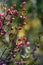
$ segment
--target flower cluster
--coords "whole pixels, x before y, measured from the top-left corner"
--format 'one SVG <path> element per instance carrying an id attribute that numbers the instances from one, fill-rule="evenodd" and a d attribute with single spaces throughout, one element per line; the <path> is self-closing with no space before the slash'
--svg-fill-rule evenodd
<path id="1" fill-rule="evenodd" d="M 0 36 L 1 42 L 3 42 L 8 50 L 10 49 L 11 50 L 7 52 L 9 53 L 7 53 L 5 58 L 4 59 L 2 55 L 3 55 L 4 52 L 5 53 L 6 50 L 5 49 L 3 53 L 2 52 L 1 58 L 0 65 L 8 65 L 6 64 L 10 65 L 9 64 L 11 61 L 13 64 L 11 65 L 17 65 L 15 64 L 20 65 L 24 64 L 22 65 L 24 65 L 25 61 L 24 63 L 24 59 L 29 59 L 30 56 L 32 56 L 31 53 L 30 49 L 31 51 L 30 47 L 31 45 L 30 40 L 29 42 L 26 36 L 20 37 L 17 36 L 18 32 L 22 30 L 26 24 L 27 23 L 26 20 L 28 19 L 28 15 L 25 13 L 27 13 L 27 9 L 25 8 L 26 2 L 24 2 L 26 1 L 22 2 L 20 6 L 21 7 L 20 11 L 18 8 L 17 10 L 17 4 L 13 4 L 12 8 L 8 8 L 8 10 L 6 7 L 6 12 L 2 12 L 0 15 Z M 36 51 L 36 47 L 34 50 L 33 48 L 33 54 L 34 56 L 34 51 Z M 17 39 L 16 40 L 16 38 L 17 38 Z M 35 58 L 36 58 L 36 57 L 35 56 Z M 13 62 L 13 61 L 14 61 L 15 62 Z"/>

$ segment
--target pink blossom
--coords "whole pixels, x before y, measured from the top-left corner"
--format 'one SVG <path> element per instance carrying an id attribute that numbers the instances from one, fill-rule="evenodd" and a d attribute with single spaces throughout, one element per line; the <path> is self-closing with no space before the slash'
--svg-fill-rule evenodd
<path id="1" fill-rule="evenodd" d="M 2 36 L 4 36 L 6 32 L 6 30 L 2 30 L 1 33 Z"/>
<path id="2" fill-rule="evenodd" d="M 16 8 L 16 4 L 14 4 L 13 7 Z"/>
<path id="3" fill-rule="evenodd" d="M 19 39 L 18 37 L 18 41 L 21 41 L 20 37 Z"/>
<path id="4" fill-rule="evenodd" d="M 22 39 L 25 41 L 28 39 L 25 37 Z"/>
<path id="5" fill-rule="evenodd" d="M 25 42 L 21 42 L 18 46 L 18 48 L 22 48 L 20 47 L 24 46 Z"/>
<path id="6" fill-rule="evenodd" d="M 25 45 L 30 46 L 30 42 L 26 42 L 28 43 Z"/>
<path id="7" fill-rule="evenodd" d="M 21 9 L 25 12 L 26 10 L 26 8 Z"/>
<path id="8" fill-rule="evenodd" d="M 23 3 L 22 1 L 22 5 L 25 5 L 26 4 L 25 0 Z"/>
<path id="9" fill-rule="evenodd" d="M 22 27 L 18 27 L 18 30 L 22 30 Z"/>
<path id="10" fill-rule="evenodd" d="M 2 27 L 2 21 L 0 21 L 0 30 Z"/>
<path id="11" fill-rule="evenodd" d="M 26 22 L 24 22 L 23 25 L 26 25 Z"/>
<path id="12" fill-rule="evenodd" d="M 16 10 L 12 10 L 11 13 L 14 14 L 16 13 Z"/>
<path id="13" fill-rule="evenodd" d="M 1 16 L 4 16 L 5 14 L 6 13 L 2 13 Z"/>
<path id="14" fill-rule="evenodd" d="M 23 16 L 23 19 L 26 20 L 27 18 L 27 16 Z"/>
<path id="15" fill-rule="evenodd" d="M 20 13 L 16 13 L 16 16 L 19 17 L 20 15 Z"/>
<path id="16" fill-rule="evenodd" d="M 7 9 L 7 13 L 10 14 L 12 14 L 10 9 Z"/>
<path id="17" fill-rule="evenodd" d="M 3 32 L 1 32 L 1 34 L 3 37 L 5 33 Z"/>
<path id="18" fill-rule="evenodd" d="M 10 12 L 10 9 L 7 9 L 7 13 Z"/>

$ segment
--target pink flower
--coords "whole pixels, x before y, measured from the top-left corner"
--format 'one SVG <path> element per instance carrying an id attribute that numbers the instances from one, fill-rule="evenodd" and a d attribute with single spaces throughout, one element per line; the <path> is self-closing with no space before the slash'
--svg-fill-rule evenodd
<path id="1" fill-rule="evenodd" d="M 22 39 L 25 41 L 28 39 L 25 37 Z"/>
<path id="2" fill-rule="evenodd" d="M 25 0 L 23 3 L 22 1 L 22 5 L 25 5 L 26 4 Z"/>
<path id="3" fill-rule="evenodd" d="M 10 9 L 7 9 L 7 13 L 10 12 Z"/>
<path id="4" fill-rule="evenodd" d="M 2 27 L 2 21 L 0 21 L 0 30 Z"/>
<path id="5" fill-rule="evenodd" d="M 23 25 L 26 25 L 26 22 L 24 22 Z"/>
<path id="6" fill-rule="evenodd" d="M 9 22 L 8 21 L 7 26 L 11 27 L 11 23 Z"/>
<path id="7" fill-rule="evenodd" d="M 15 20 L 14 16 L 13 18 L 12 16 L 12 20 Z"/>
<path id="8" fill-rule="evenodd" d="M 7 60 L 10 61 L 11 61 L 11 56 L 9 56 Z"/>
<path id="9" fill-rule="evenodd" d="M 19 39 L 18 37 L 18 41 L 21 41 L 20 37 Z"/>
<path id="10" fill-rule="evenodd" d="M 27 16 L 23 16 L 23 19 L 26 20 L 27 18 Z"/>
<path id="11" fill-rule="evenodd" d="M 18 18 L 20 15 L 20 13 L 17 12 L 16 15 Z"/>
<path id="12" fill-rule="evenodd" d="M 25 42 L 21 42 L 18 46 L 18 48 L 20 48 L 25 45 Z"/>
<path id="13" fill-rule="evenodd" d="M 13 10 L 11 11 L 13 15 L 14 14 L 16 13 L 16 10 Z"/>
<path id="14" fill-rule="evenodd" d="M 7 9 L 7 13 L 10 14 L 11 14 L 11 10 L 9 9 Z"/>
<path id="15" fill-rule="evenodd" d="M 26 8 L 21 9 L 25 12 L 26 10 Z"/>
<path id="16" fill-rule="evenodd" d="M 22 30 L 22 27 L 18 27 L 18 30 Z"/>
<path id="17" fill-rule="evenodd" d="M 1 32 L 1 36 L 4 36 L 5 33 L 3 32 Z"/>
<path id="18" fill-rule="evenodd" d="M 13 7 L 16 8 L 16 4 L 14 4 Z"/>
<path id="19" fill-rule="evenodd" d="M 25 45 L 30 46 L 30 42 L 26 42 L 28 43 Z"/>
<path id="20" fill-rule="evenodd" d="M 5 14 L 6 13 L 2 13 L 1 16 L 4 16 Z"/>
<path id="21" fill-rule="evenodd" d="M 4 29 L 1 33 L 2 36 L 4 36 L 6 32 Z"/>

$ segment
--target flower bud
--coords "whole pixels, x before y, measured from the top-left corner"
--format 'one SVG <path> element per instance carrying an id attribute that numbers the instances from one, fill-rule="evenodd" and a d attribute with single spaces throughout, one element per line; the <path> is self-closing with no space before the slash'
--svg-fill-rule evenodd
<path id="1" fill-rule="evenodd" d="M 0 21 L 0 30 L 2 27 L 2 21 Z"/>
<path id="2" fill-rule="evenodd" d="M 30 46 L 30 42 L 26 42 L 28 43 L 25 45 Z"/>
<path id="3" fill-rule="evenodd" d="M 25 0 L 23 3 L 22 1 L 22 5 L 26 5 L 26 4 Z"/>
<path id="4" fill-rule="evenodd" d="M 16 8 L 16 4 L 14 4 L 13 7 Z"/>

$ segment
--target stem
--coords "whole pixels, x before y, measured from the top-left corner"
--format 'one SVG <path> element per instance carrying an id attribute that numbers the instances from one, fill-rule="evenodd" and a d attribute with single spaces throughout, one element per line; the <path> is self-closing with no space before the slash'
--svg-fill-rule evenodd
<path id="1" fill-rule="evenodd" d="M 7 49 L 7 47 L 3 52 L 1 56 L 1 59 L 3 55 Z"/>

